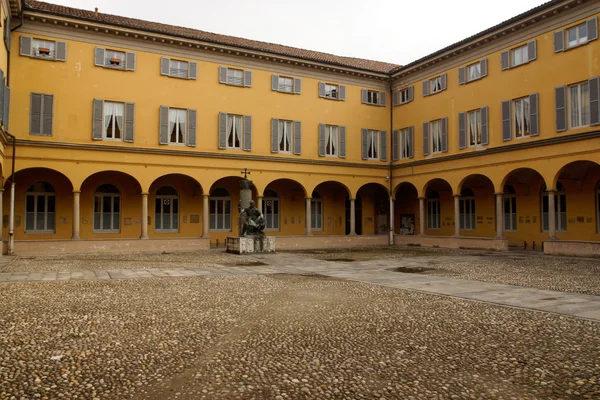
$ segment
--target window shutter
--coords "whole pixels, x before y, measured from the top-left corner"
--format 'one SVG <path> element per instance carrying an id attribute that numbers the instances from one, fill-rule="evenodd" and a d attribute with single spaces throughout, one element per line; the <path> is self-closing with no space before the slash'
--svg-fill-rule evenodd
<path id="1" fill-rule="evenodd" d="M 414 98 L 414 86 L 410 86 L 409 88 L 408 86 L 408 98 L 407 102 L 409 102 L 413 100 Z"/>
<path id="2" fill-rule="evenodd" d="M 30 135 L 42 135 L 42 120 L 41 116 L 42 112 L 42 95 L 40 94 L 31 93 L 30 116 Z"/>
<path id="3" fill-rule="evenodd" d="M 294 93 L 297 94 L 301 94 L 302 90 L 302 82 L 301 78 L 294 78 Z"/>
<path id="4" fill-rule="evenodd" d="M 466 67 L 460 67 L 458 70 L 458 81 L 459 85 L 465 84 L 466 82 Z"/>
<path id="5" fill-rule="evenodd" d="M 251 87 L 252 85 L 252 71 L 248 70 L 244 70 L 244 87 Z"/>
<path id="6" fill-rule="evenodd" d="M 480 108 L 481 118 L 482 142 L 482 145 L 488 145 L 489 143 L 488 121 L 488 108 L 487 106 Z"/>
<path id="7" fill-rule="evenodd" d="M 368 103 L 368 93 L 367 89 L 361 89 L 361 97 L 363 105 Z"/>
<path id="8" fill-rule="evenodd" d="M 448 119 L 449 118 L 445 117 L 441 119 L 441 123 L 442 143 L 442 152 L 447 152 L 448 150 L 447 129 L 447 123 Z"/>
<path id="9" fill-rule="evenodd" d="M 325 125 L 323 124 L 319 124 L 319 138 L 318 149 L 318 153 L 321 157 L 325 156 Z"/>
<path id="10" fill-rule="evenodd" d="M 198 66 L 197 62 L 188 62 L 188 79 L 193 80 L 197 80 L 198 74 Z"/>
<path id="11" fill-rule="evenodd" d="M 487 58 L 485 58 L 480 61 L 480 66 L 481 76 L 482 78 L 486 76 L 487 76 Z"/>
<path id="12" fill-rule="evenodd" d="M 8 86 L 4 86 L 3 91 L 3 95 L 4 97 L 3 102 L 3 123 L 5 131 L 9 131 L 9 127 L 10 105 L 10 89 Z"/>
<path id="13" fill-rule="evenodd" d="M 409 158 L 413 158 L 414 156 L 414 145 L 413 147 L 414 141 L 414 127 L 412 126 L 411 125 L 408 129 L 408 134 L 409 154 Z"/>
<path id="14" fill-rule="evenodd" d="M 227 74 L 228 68 L 226 67 L 220 66 L 219 69 L 219 82 L 222 83 L 227 83 Z"/>
<path id="15" fill-rule="evenodd" d="M 339 85 L 339 100 L 346 100 L 346 86 L 344 85 Z"/>
<path id="16" fill-rule="evenodd" d="M 294 144 L 293 153 L 297 155 L 300 155 L 302 151 L 301 145 L 302 141 L 302 132 L 301 121 L 294 121 L 294 132 L 293 130 Z"/>
<path id="17" fill-rule="evenodd" d="M 325 83 L 323 82 L 319 82 L 319 97 L 325 97 Z"/>
<path id="18" fill-rule="evenodd" d="M 466 113 L 462 112 L 458 114 L 458 123 L 459 145 L 459 149 L 463 149 L 467 147 L 466 130 Z"/>
<path id="19" fill-rule="evenodd" d="M 278 153 L 279 151 L 279 120 L 275 118 L 272 118 L 272 128 L 271 135 L 272 145 L 271 152 L 274 153 Z"/>
<path id="20" fill-rule="evenodd" d="M 105 66 L 105 49 L 100 47 L 96 47 L 95 50 L 95 54 L 94 58 L 96 67 L 97 66 L 101 66 L 101 67 Z"/>
<path id="21" fill-rule="evenodd" d="M 554 52 L 560 52 L 564 50 L 564 30 L 559 30 L 561 31 L 554 32 Z"/>
<path id="22" fill-rule="evenodd" d="M 380 102 L 379 105 L 385 107 L 386 105 L 386 92 L 382 91 L 380 94 L 379 98 Z"/>
<path id="23" fill-rule="evenodd" d="M 340 139 L 339 148 L 339 157 L 342 158 L 346 158 L 346 127 L 344 126 L 339 126 L 339 141 Z"/>
<path id="24" fill-rule="evenodd" d="M 590 101 L 590 123 L 592 126 L 596 125 L 600 125 L 600 77 L 595 77 L 588 81 L 589 85 Z M 5 118 L 8 119 L 8 114 L 5 110 Z M 5 105 L 8 100 L 5 93 Z"/>
<path id="25" fill-rule="evenodd" d="M 429 150 L 429 122 L 425 122 L 422 124 L 423 132 L 423 155 L 425 156 L 429 155 L 430 151 Z"/>
<path id="26" fill-rule="evenodd" d="M 383 161 L 387 161 L 387 132 L 385 131 L 381 131 L 379 132 L 380 140 L 380 160 Z"/>
<path id="27" fill-rule="evenodd" d="M 187 109 L 187 127 L 188 133 L 187 131 L 186 145 L 190 147 L 195 147 L 196 145 L 197 115 L 196 109 Z"/>
<path id="28" fill-rule="evenodd" d="M 4 123 L 4 88 L 5 86 L 4 73 L 2 69 L 0 69 L 0 121 L 1 119 Z M 4 124 L 5 128 L 6 130 L 6 124 Z"/>
<path id="29" fill-rule="evenodd" d="M 42 134 L 48 136 L 52 136 L 53 132 L 53 95 L 48 95 L 46 94 L 42 96 Z"/>
<path id="30" fill-rule="evenodd" d="M 501 70 L 505 70 L 510 68 L 510 54 L 508 50 L 501 52 Z"/>
<path id="31" fill-rule="evenodd" d="M 272 90 L 274 91 L 278 91 L 278 88 L 279 76 L 275 74 L 272 74 Z"/>
<path id="32" fill-rule="evenodd" d="M 559 132 L 565 131 L 567 128 L 567 121 L 566 98 L 566 86 L 555 87 L 555 97 L 556 119 L 556 131 Z"/>
<path id="33" fill-rule="evenodd" d="M 11 49 L 11 31 L 8 17 L 7 16 L 4 20 L 4 30 L 5 28 L 4 34 L 4 38 L 7 49 L 10 53 Z"/>
<path id="34" fill-rule="evenodd" d="M 136 69 L 136 53 L 132 52 L 126 52 L 126 70 L 133 71 Z"/>
<path id="35" fill-rule="evenodd" d="M 530 136 L 539 136 L 539 125 L 538 94 L 536 93 L 529 96 L 529 103 L 530 125 Z"/>
<path id="36" fill-rule="evenodd" d="M 502 101 L 501 107 L 502 109 L 502 135 L 503 141 L 509 141 L 512 139 L 511 124 L 511 100 Z"/>
<path id="37" fill-rule="evenodd" d="M 170 59 L 165 57 L 161 57 L 161 62 L 160 67 L 161 75 L 169 76 L 170 74 Z"/>
<path id="38" fill-rule="evenodd" d="M 362 159 L 365 160 L 368 158 L 368 129 L 363 128 L 362 130 L 361 128 L 361 147 Z"/>
<path id="39" fill-rule="evenodd" d="M 252 149 L 252 117 L 250 116 L 244 116 L 244 137 L 243 150 L 247 151 L 251 151 Z"/>
<path id="40" fill-rule="evenodd" d="M 20 38 L 20 55 L 27 56 L 31 56 L 32 54 L 32 37 L 22 35 Z"/>
<path id="41" fill-rule="evenodd" d="M 398 161 L 399 159 L 399 131 L 397 130 L 393 130 L 392 133 L 392 160 L 394 161 Z"/>
<path id="42" fill-rule="evenodd" d="M 125 126 L 124 141 L 132 143 L 134 142 L 134 133 L 135 111 L 135 107 L 134 103 L 125 103 Z"/>
<path id="43" fill-rule="evenodd" d="M 428 96 L 429 94 L 429 82 L 430 81 L 426 80 L 422 82 L 422 92 L 423 96 Z"/>
<path id="44" fill-rule="evenodd" d="M 61 61 L 66 61 L 67 53 L 67 43 L 62 41 L 57 41 L 56 44 L 56 60 Z"/>
<path id="45" fill-rule="evenodd" d="M 532 61 L 536 59 L 536 40 L 534 39 L 534 40 L 530 42 L 529 41 L 527 45 L 528 47 L 528 62 Z"/>
<path id="46" fill-rule="evenodd" d="M 399 105 L 400 92 L 398 91 L 394 91 L 393 94 L 393 105 L 394 107 Z"/>
<path id="47" fill-rule="evenodd" d="M 160 121 L 159 140 L 159 144 L 169 144 L 169 107 L 164 106 L 160 106 Z"/>
<path id="48" fill-rule="evenodd" d="M 587 33 L 588 37 L 587 41 L 590 42 L 588 41 L 596 40 L 598 37 L 598 17 L 595 17 L 587 21 Z"/>
<path id="49" fill-rule="evenodd" d="M 445 90 L 447 87 L 447 74 L 445 73 L 441 75 L 441 82 L 442 90 Z"/>
<path id="50" fill-rule="evenodd" d="M 218 134 L 218 145 L 219 149 L 226 149 L 227 139 L 227 130 L 226 132 L 227 126 L 227 114 L 222 112 L 219 113 Z"/>
<path id="51" fill-rule="evenodd" d="M 103 100 L 99 99 L 93 99 L 93 113 L 92 136 L 92 140 L 103 140 Z M 127 115 L 127 109 L 126 112 Z"/>

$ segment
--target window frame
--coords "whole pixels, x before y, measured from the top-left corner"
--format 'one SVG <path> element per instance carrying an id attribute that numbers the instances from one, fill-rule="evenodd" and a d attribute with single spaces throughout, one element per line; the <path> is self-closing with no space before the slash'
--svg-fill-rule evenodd
<path id="1" fill-rule="evenodd" d="M 278 76 L 277 90 L 278 92 L 287 93 L 294 93 L 294 79 L 293 77 L 283 76 Z M 290 85 L 288 85 L 282 84 L 282 79 L 284 80 L 288 80 L 290 81 Z M 285 89 L 289 87 L 289 91 Z"/>
<path id="2" fill-rule="evenodd" d="M 324 83 L 324 93 L 323 97 L 330 99 L 340 100 L 339 99 L 339 95 L 340 85 L 327 83 Z M 335 96 L 333 96 L 334 91 L 335 92 Z"/>
<path id="3" fill-rule="evenodd" d="M 503 196 L 503 207 L 502 211 L 503 221 L 503 230 L 506 232 L 516 232 L 518 228 L 517 211 L 517 198 L 516 193 L 505 193 Z M 509 226 L 507 226 L 507 222 L 510 222 Z M 508 207 L 508 213 L 506 212 Z"/>
<path id="4" fill-rule="evenodd" d="M 481 61 L 477 61 L 479 62 L 473 63 L 471 64 L 466 66 L 466 82 L 468 83 L 482 78 L 481 65 Z M 475 77 L 471 78 L 471 70 L 472 68 L 476 68 L 479 74 Z"/>
<path id="5" fill-rule="evenodd" d="M 56 60 L 57 42 L 56 40 L 41 39 L 33 37 L 32 38 L 32 54 L 31 56 L 35 58 L 49 60 Z M 40 46 L 36 47 L 36 42 L 52 43 L 53 44 L 53 48 L 48 56 L 44 55 L 36 54 L 37 51 L 39 54 L 39 50 Z"/>
<path id="6" fill-rule="evenodd" d="M 409 159 L 410 157 L 411 150 L 410 145 L 409 128 L 403 128 L 399 130 L 399 142 L 400 150 L 399 159 Z M 406 149 L 406 153 L 405 155 L 405 151 Z"/>
<path id="7" fill-rule="evenodd" d="M 30 192 L 28 188 L 25 194 L 25 217 L 24 234 L 52 234 L 56 233 L 56 192 L 40 192 L 34 191 Z M 38 220 L 37 216 L 38 200 L 39 197 L 44 197 L 44 210 L 43 212 L 45 229 L 37 229 L 37 224 Z M 48 221 L 49 220 L 48 215 L 50 213 L 48 210 L 49 197 L 54 197 L 54 210 L 53 214 L 54 224 L 54 229 L 47 229 Z M 34 212 L 27 211 L 27 201 L 29 197 L 33 197 Z M 27 230 L 28 222 L 31 213 L 33 213 L 33 221 L 34 227 L 32 230 L 28 229 Z"/>
<path id="8" fill-rule="evenodd" d="M 244 70 L 242 70 L 235 68 L 231 68 L 227 67 L 227 77 L 226 82 L 228 85 L 237 86 L 244 86 Z M 235 76 L 230 76 L 230 71 L 232 71 L 235 73 L 239 72 L 242 76 L 240 78 L 236 78 Z M 238 84 L 238 79 L 239 79 L 239 83 Z"/>
<path id="9" fill-rule="evenodd" d="M 279 120 L 278 128 L 282 131 L 278 133 L 278 137 L 279 143 L 278 142 L 279 149 L 278 153 L 285 154 L 293 154 L 294 130 L 294 121 L 290 120 Z M 281 141 L 288 142 L 289 140 L 289 150 L 281 150 Z M 290 130 L 290 135 L 289 138 L 286 134 L 288 123 Z M 281 132 L 281 138 L 279 140 L 279 136 Z M 285 143 L 284 146 L 285 148 Z"/>
<path id="10" fill-rule="evenodd" d="M 530 108 L 530 96 L 526 96 L 511 100 L 511 120 L 512 134 L 514 139 L 523 139 L 531 137 L 531 131 Z M 522 127 L 526 122 L 527 128 L 527 134 L 522 134 L 521 136 L 517 136 L 517 125 L 516 127 L 517 119 L 517 104 L 523 104 L 521 107 L 521 121 Z M 525 112 L 525 102 L 527 105 L 527 112 Z"/>
<path id="11" fill-rule="evenodd" d="M 179 233 L 180 229 L 179 218 L 181 214 L 181 206 L 180 202 L 179 195 L 167 194 L 168 195 L 156 194 L 155 197 L 155 203 L 154 218 L 155 216 L 154 231 L 157 233 Z M 164 200 L 169 200 L 170 202 L 169 207 L 170 205 L 170 224 L 172 228 L 175 220 L 173 217 L 173 201 L 176 200 L 177 202 L 177 208 L 178 210 L 176 220 L 177 224 L 177 228 L 163 229 L 163 210 Z M 161 199 L 160 213 L 157 213 L 156 206 L 156 201 Z M 161 228 L 156 227 L 158 221 L 157 214 L 161 215 L 160 222 Z"/>
<path id="12" fill-rule="evenodd" d="M 368 129 L 367 132 L 367 156 L 366 160 L 371 160 L 380 161 L 380 142 L 381 138 L 380 131 L 376 130 Z"/>
<path id="13" fill-rule="evenodd" d="M 482 141 L 483 137 L 482 133 L 482 128 L 481 109 L 477 109 L 475 110 L 471 110 L 466 113 L 467 147 L 474 147 L 483 146 Z M 472 114 L 476 115 L 476 127 L 478 131 L 479 135 L 479 144 L 477 138 L 477 132 L 475 132 L 475 139 L 474 144 L 471 144 L 471 138 L 473 134 L 471 130 L 471 122 Z"/>
<path id="14" fill-rule="evenodd" d="M 517 67 L 528 63 L 530 60 L 529 61 L 528 43 L 527 43 L 520 46 L 510 49 L 510 64 L 511 68 Z M 522 59 L 518 64 L 515 61 L 515 54 L 518 50 L 519 51 Z"/>
<path id="15" fill-rule="evenodd" d="M 225 149 L 230 150 L 243 150 L 244 130 L 244 116 L 236 114 L 231 114 L 227 113 L 226 130 L 226 145 Z M 233 130 L 232 133 L 234 136 L 234 145 L 236 136 L 239 140 L 239 146 L 236 147 L 235 145 L 231 146 L 229 144 L 229 130 L 227 130 L 227 125 L 231 117 L 232 121 L 231 126 Z M 239 135 L 236 135 L 238 126 L 235 121 L 240 120 L 239 127 L 241 131 Z"/>
<path id="16" fill-rule="evenodd" d="M 171 129 L 169 129 L 168 134 L 168 145 L 179 146 L 186 146 L 187 141 L 188 121 L 188 109 L 174 108 L 169 107 L 169 118 L 168 122 L 170 128 L 172 111 L 176 112 L 176 116 L 181 112 L 185 113 L 185 132 L 183 132 L 183 137 L 182 142 L 177 141 L 172 143 L 171 137 L 173 133 Z M 179 138 L 180 128 L 180 124 L 173 122 L 174 124 L 173 128 L 177 128 L 177 138 Z"/>
<path id="17" fill-rule="evenodd" d="M 281 227 L 280 222 L 280 201 L 279 197 L 276 192 L 272 192 L 277 196 L 268 196 L 263 198 L 263 208 L 264 212 L 263 213 L 265 220 L 265 231 L 275 232 L 279 232 Z M 271 212 L 271 222 L 276 222 L 276 227 L 269 227 L 268 220 L 269 213 L 267 212 L 268 202 L 271 202 L 277 206 L 275 207 L 271 205 L 272 210 L 276 208 L 276 212 Z"/>
<path id="18" fill-rule="evenodd" d="M 569 50 L 586 44 L 589 42 L 589 33 L 587 29 L 587 21 L 579 24 L 565 29 L 564 31 L 565 39 L 564 37 L 565 50 Z M 569 36 L 569 32 L 575 29 L 576 35 L 576 44 L 570 46 Z M 584 42 L 581 42 L 580 31 L 581 27 L 585 28 L 586 34 L 585 38 L 586 38 Z"/>
<path id="19" fill-rule="evenodd" d="M 399 100 L 399 103 L 401 105 L 409 102 L 412 100 L 409 100 L 410 96 L 409 95 L 409 88 L 404 88 L 406 89 L 399 90 L 399 94 L 398 94 L 400 102 Z"/>
<path id="20" fill-rule="evenodd" d="M 566 208 L 567 202 L 566 195 L 566 191 L 562 185 L 557 184 L 558 188 L 554 193 L 554 201 L 556 209 L 555 214 L 556 233 L 563 233 L 567 232 L 567 225 L 568 223 L 566 213 L 567 213 Z M 542 191 L 540 211 L 542 215 L 541 221 L 542 223 L 542 232 L 549 232 L 549 204 L 547 188 L 545 186 Z M 544 204 L 548 205 L 548 212 L 544 212 Z M 563 211 L 562 209 L 562 203 L 564 200 L 565 208 Z M 564 214 L 564 228 L 563 225 L 562 214 Z M 548 214 L 548 218 L 544 218 L 544 214 Z M 565 199 L 561 202 L 561 198 Z M 547 226 L 544 226 L 547 222 Z"/>
<path id="21" fill-rule="evenodd" d="M 428 197 L 426 206 L 427 208 L 426 212 L 427 220 L 427 225 L 426 223 L 427 230 L 441 230 L 441 199 L 438 197 Z"/>
<path id="22" fill-rule="evenodd" d="M 465 196 L 461 194 L 459 201 L 459 221 L 460 225 L 459 229 L 461 230 L 476 231 L 476 212 L 475 195 L 467 195 Z M 467 208 L 469 208 L 469 212 L 467 212 Z"/>
<path id="23" fill-rule="evenodd" d="M 443 88 L 442 81 L 442 74 L 438 76 L 430 79 L 429 82 L 429 95 L 432 95 L 440 92 L 444 90 Z M 439 89 L 437 89 L 437 84 L 439 84 Z"/>
<path id="24" fill-rule="evenodd" d="M 122 211 L 122 204 L 121 193 L 114 193 L 100 192 L 96 191 L 94 194 L 94 208 L 93 215 L 94 213 L 93 228 L 93 233 L 106 234 L 104 233 L 113 234 L 120 234 Z M 110 215 L 111 229 L 104 229 L 103 224 L 104 204 L 104 197 L 110 197 L 111 199 L 110 203 L 111 207 Z M 96 213 L 95 208 L 96 204 L 95 203 L 97 198 L 100 198 L 99 202 L 101 211 L 99 211 L 100 215 L 100 228 L 96 228 L 95 219 L 95 215 Z M 119 227 L 116 229 L 113 228 L 115 214 L 114 207 L 115 202 L 115 198 L 118 199 L 119 207 L 118 215 Z"/>
<path id="25" fill-rule="evenodd" d="M 311 218 L 310 222 L 311 226 L 311 231 L 323 231 L 323 202 L 321 196 L 315 197 L 314 193 L 310 201 L 311 201 Z M 317 223 L 318 227 L 313 226 L 313 218 L 315 223 Z M 319 211 L 317 214 L 317 205 L 318 204 Z"/>
<path id="26" fill-rule="evenodd" d="M 118 142 L 123 142 L 125 134 L 125 102 L 118 102 L 107 100 L 103 100 L 102 125 L 103 123 L 102 140 Z M 106 108 L 107 103 L 110 104 L 117 104 L 122 105 L 123 109 L 123 116 L 122 114 L 123 121 L 122 125 L 123 125 L 120 129 L 121 138 L 110 138 L 107 136 L 106 117 Z M 114 135 L 114 129 L 115 119 L 113 113 L 113 118 L 111 119 L 111 123 L 113 126 L 113 137 Z"/>
<path id="27" fill-rule="evenodd" d="M 589 81 L 583 81 L 567 86 L 567 105 L 568 129 L 576 129 L 588 127 L 591 125 L 591 116 L 590 103 L 589 99 L 590 93 Z M 573 98 L 572 96 L 571 89 L 577 87 L 578 114 L 577 117 L 580 123 L 577 126 L 573 126 L 573 122 L 572 115 L 573 112 L 572 107 L 572 102 Z M 587 87 L 587 91 L 588 101 L 586 102 L 584 101 L 582 89 L 583 85 Z M 587 109 L 587 123 L 585 123 L 584 118 L 586 115 L 584 112 L 586 107 Z"/>
<path id="28" fill-rule="evenodd" d="M 185 79 L 189 79 L 189 75 L 190 69 L 189 62 L 187 61 L 176 59 L 169 58 L 169 76 L 171 77 Z M 179 65 L 185 65 L 185 76 L 183 76 L 179 73 L 173 73 L 173 63 L 177 63 Z"/>
<path id="29" fill-rule="evenodd" d="M 209 232 L 231 232 L 233 228 L 233 223 L 232 200 L 231 196 L 210 196 L 209 201 Z M 224 213 L 220 214 L 215 211 L 218 210 L 218 202 L 223 202 L 223 212 Z M 218 224 L 218 217 L 222 218 L 223 226 L 224 228 L 220 229 L 217 228 Z M 229 213 L 226 213 L 225 201 L 229 201 Z M 225 228 L 226 225 L 226 216 L 229 215 L 229 229 Z M 214 228 L 210 226 L 214 215 L 215 219 L 215 223 Z M 214 205 L 215 213 L 211 212 L 213 201 Z"/>
<path id="30" fill-rule="evenodd" d="M 108 49 L 109 48 L 105 49 L 104 50 L 104 67 L 113 69 L 124 70 L 126 69 L 126 54 L 128 54 L 124 51 Z M 115 55 L 120 54 L 122 55 L 122 59 L 120 59 L 120 63 L 115 65 L 110 63 L 111 58 L 109 58 L 109 53 L 114 53 Z"/>
<path id="31" fill-rule="evenodd" d="M 430 147 L 430 154 L 439 154 L 443 152 L 442 137 L 442 119 L 438 119 L 429 122 L 429 128 L 430 142 L 431 140 Z M 439 144 L 437 151 L 434 151 L 434 143 L 436 143 L 434 135 L 434 126 L 438 127 L 437 128 L 436 135 L 439 139 L 437 143 Z"/>
<path id="32" fill-rule="evenodd" d="M 367 89 L 366 88 L 367 95 L 367 99 L 366 104 L 373 105 L 379 105 L 380 97 L 380 92 Z"/>
<path id="33" fill-rule="evenodd" d="M 326 139 L 325 148 L 325 157 L 339 157 L 340 135 L 339 125 L 325 125 L 325 141 Z M 331 140 L 328 142 L 332 145 L 328 146 L 327 137 L 331 138 L 332 133 L 335 128 L 335 140 Z M 335 150 L 334 154 L 330 154 L 331 147 L 334 147 L 335 142 Z"/>

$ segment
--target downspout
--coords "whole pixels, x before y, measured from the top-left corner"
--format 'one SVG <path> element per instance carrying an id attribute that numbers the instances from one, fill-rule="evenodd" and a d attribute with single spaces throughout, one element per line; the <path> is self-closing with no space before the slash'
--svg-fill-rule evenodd
<path id="1" fill-rule="evenodd" d="M 389 191 L 389 201 L 390 217 L 389 244 L 390 246 L 394 245 L 394 222 L 393 191 L 392 183 L 393 163 L 393 153 L 394 149 L 393 146 L 393 110 L 393 79 L 391 74 L 389 79 L 390 97 L 390 143 L 391 145 L 389 171 L 388 179 Z"/>

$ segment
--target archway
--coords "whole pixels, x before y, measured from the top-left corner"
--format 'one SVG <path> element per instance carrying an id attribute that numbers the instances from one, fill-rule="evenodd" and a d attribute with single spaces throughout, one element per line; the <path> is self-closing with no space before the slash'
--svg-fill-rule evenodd
<path id="1" fill-rule="evenodd" d="M 350 192 L 346 186 L 339 182 L 335 181 L 327 181 L 321 183 L 316 186 L 312 193 L 311 208 L 311 226 L 313 234 L 345 235 L 346 231 L 345 210 L 346 198 L 350 196 Z"/>
<path id="2" fill-rule="evenodd" d="M 265 231 L 269 234 L 286 235 L 303 235 L 305 232 L 305 205 L 306 191 L 303 185 L 293 179 L 282 178 L 273 181 L 267 184 L 263 193 L 262 206 L 262 211 L 265 216 L 266 227 Z"/>
<path id="3" fill-rule="evenodd" d="M 487 176 L 479 174 L 473 174 L 464 178 L 459 186 L 460 193 L 458 221 L 454 222 L 459 224 L 460 235 L 465 236 L 492 237 L 496 236 L 496 206 L 493 182 Z"/>
<path id="4" fill-rule="evenodd" d="M 418 234 L 419 220 L 419 211 L 418 190 L 412 183 L 404 182 L 397 186 L 394 198 L 395 225 L 394 229 L 396 234 L 405 235 L 413 235 Z"/>
<path id="5" fill-rule="evenodd" d="M 383 185 L 376 183 L 369 183 L 360 187 L 357 193 L 357 198 L 361 198 L 361 228 L 359 233 L 357 228 L 357 234 L 375 235 L 382 234 L 388 234 L 390 227 L 390 213 L 389 192 Z"/>
<path id="6" fill-rule="evenodd" d="M 435 178 L 425 184 L 423 190 L 425 201 L 424 226 L 425 234 L 437 236 L 452 236 L 454 233 L 454 204 L 452 188 L 450 184 L 445 180 L 440 178 Z"/>

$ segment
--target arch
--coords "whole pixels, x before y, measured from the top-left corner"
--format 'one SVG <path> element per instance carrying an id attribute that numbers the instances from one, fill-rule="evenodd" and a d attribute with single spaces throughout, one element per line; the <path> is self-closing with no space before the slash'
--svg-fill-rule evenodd
<path id="1" fill-rule="evenodd" d="M 225 176 L 218 179 L 211 185 L 208 193 L 211 194 L 214 188 L 221 187 L 229 187 L 230 195 L 232 190 L 239 190 L 239 183 L 243 178 L 239 176 Z M 256 198 L 259 192 L 257 186 L 253 181 L 251 189 L 252 191 L 252 198 Z"/>
<path id="2" fill-rule="evenodd" d="M 517 191 L 519 186 L 531 186 L 536 180 L 542 183 L 542 186 L 546 184 L 546 182 L 542 174 L 536 170 L 531 168 L 525 167 L 521 167 L 512 170 L 504 176 L 500 183 L 500 188 L 504 189 L 508 185 Z"/>
<path id="3" fill-rule="evenodd" d="M 171 187 L 175 189 L 178 184 L 187 187 L 185 188 L 191 187 L 194 197 L 200 197 L 203 193 L 203 188 L 199 181 L 193 177 L 189 175 L 180 173 L 169 173 L 154 178 L 154 179 L 149 186 L 149 192 L 153 192 L 163 187 L 167 186 Z M 177 192 L 181 191 L 180 187 Z M 191 182 L 191 185 L 188 184 Z"/>
<path id="4" fill-rule="evenodd" d="M 43 181 L 36 181 L 27 189 L 27 193 L 34 193 L 32 192 L 41 193 L 55 193 L 55 189 L 54 188 L 50 183 Z"/>
<path id="5" fill-rule="evenodd" d="M 119 189 L 115 186 L 111 184 L 101 184 L 95 191 L 95 193 L 117 194 L 121 193 L 120 192 Z"/>
<path id="6" fill-rule="evenodd" d="M 389 197 L 390 191 L 389 193 L 389 188 L 384 185 L 380 183 L 374 182 L 370 182 L 364 184 L 357 189 L 355 195 L 354 193 L 354 197 L 356 197 L 361 189 L 363 189 L 370 186 L 375 186 L 385 191 L 388 197 Z"/>
<path id="7" fill-rule="evenodd" d="M 27 188 L 30 186 L 29 182 L 43 181 L 51 183 L 47 181 L 62 181 L 63 185 L 68 187 L 71 192 L 73 191 L 74 187 L 72 181 L 63 173 L 54 169 L 42 167 L 36 167 L 32 168 L 27 168 L 16 171 L 15 176 L 15 181 L 18 186 L 24 178 L 28 184 Z M 4 183 L 5 189 L 9 187 L 10 180 L 6 180 Z"/>
<path id="8" fill-rule="evenodd" d="M 224 188 L 219 187 L 212 190 L 211 189 L 210 195 L 214 197 L 230 197 L 230 193 Z"/>
<path id="9" fill-rule="evenodd" d="M 507 184 L 503 186 L 503 193 L 506 195 L 515 195 L 516 193 L 516 192 L 513 186 Z"/>
<path id="10" fill-rule="evenodd" d="M 102 170 L 94 173 L 85 178 L 81 184 L 79 188 L 83 191 L 84 187 L 90 184 L 95 180 L 100 180 L 104 182 L 114 180 L 110 183 L 117 187 L 120 193 L 124 191 L 122 182 L 115 182 L 113 181 L 124 179 L 134 183 L 134 187 L 131 189 L 137 189 L 138 194 L 142 192 L 142 186 L 136 178 L 129 174 L 121 171 L 111 170 Z"/>
<path id="11" fill-rule="evenodd" d="M 307 193 L 311 193 L 314 191 L 318 191 L 318 188 L 323 186 L 326 185 L 337 185 L 345 189 L 348 196 L 352 196 L 352 192 L 351 191 L 347 185 L 338 181 L 331 180 L 327 180 L 321 182 L 317 184 L 309 191 L 307 189 Z"/>
<path id="12" fill-rule="evenodd" d="M 272 189 L 272 186 L 278 186 L 286 183 L 290 183 L 299 187 L 302 189 L 303 195 L 305 197 L 307 197 L 307 193 L 308 193 L 305 187 L 299 182 L 295 180 L 288 178 L 281 178 L 270 181 L 268 184 L 265 185 L 265 191 L 264 189 L 263 194 L 266 198 L 266 194 L 265 194 L 267 190 Z"/>
<path id="13" fill-rule="evenodd" d="M 175 189 L 171 186 L 162 186 L 156 191 L 156 195 L 166 195 L 177 196 L 178 194 L 177 190 Z"/>
<path id="14" fill-rule="evenodd" d="M 551 188 L 555 188 L 557 183 L 561 178 L 566 179 L 583 180 L 590 171 L 596 171 L 600 170 L 600 165 L 596 161 L 588 160 L 578 160 L 567 163 L 560 168 L 554 176 L 551 184 Z"/>
<path id="15" fill-rule="evenodd" d="M 396 199 L 399 190 L 402 189 L 408 190 L 416 192 L 418 198 L 418 189 L 413 183 L 406 181 L 398 183 L 395 187 L 394 187 L 392 192 L 393 194 L 394 199 Z"/>
<path id="16" fill-rule="evenodd" d="M 431 188 L 438 191 L 443 190 L 449 190 L 452 195 L 454 193 L 451 184 L 443 178 L 433 178 L 426 182 L 421 189 L 419 193 L 420 197 L 426 197 L 427 190 Z"/>
<path id="17" fill-rule="evenodd" d="M 493 182 L 490 178 L 485 175 L 481 174 L 471 174 L 464 177 L 460 182 L 457 188 L 456 193 L 462 193 L 464 186 L 474 186 L 490 184 L 492 188 L 492 191 L 495 191 L 496 189 Z"/>

